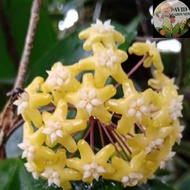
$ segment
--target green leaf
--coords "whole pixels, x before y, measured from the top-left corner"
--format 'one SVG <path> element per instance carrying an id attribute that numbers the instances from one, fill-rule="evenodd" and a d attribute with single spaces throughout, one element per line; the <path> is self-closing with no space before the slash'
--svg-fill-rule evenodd
<path id="1" fill-rule="evenodd" d="M 176 190 L 188 190 L 190 186 L 190 171 L 187 172 L 180 178 L 179 179 L 176 183 L 175 186 Z"/>
<path id="2" fill-rule="evenodd" d="M 39 75 L 43 77 L 46 77 L 47 75 L 45 71 L 48 70 L 50 70 L 52 65 L 56 62 L 60 61 L 65 65 L 69 65 L 73 64 L 83 58 L 88 56 L 89 54 L 89 52 L 84 51 L 82 47 L 83 47 L 83 43 L 82 41 L 78 39 L 78 34 L 80 30 L 81 32 L 81 28 L 78 29 L 70 34 L 65 38 L 61 40 L 55 44 L 51 47 L 49 47 L 49 50 L 40 57 L 38 61 L 31 65 L 29 75 L 27 82 L 31 82 L 31 81 L 34 77 Z"/>
<path id="3" fill-rule="evenodd" d="M 19 158 L 13 158 L 9 159 L 5 159 L 7 160 L 0 161 L 0 181 L 1 181 L 0 185 L 0 189 L 3 190 L 9 190 L 14 188 L 16 190 L 33 190 L 33 188 L 30 182 L 30 180 L 28 176 L 24 166 L 22 162 Z"/>
<path id="4" fill-rule="evenodd" d="M 182 141 L 180 145 L 175 145 L 174 147 L 174 151 L 175 151 L 180 154 L 189 158 L 190 158 L 190 142 L 188 141 Z"/>
<path id="5" fill-rule="evenodd" d="M 20 56 L 21 56 L 23 49 L 24 45 L 30 17 L 32 4 L 33 0 L 19 0 L 13 1 L 15 0 L 11 0 L 9 1 L 5 1 L 4 4 L 11 29 L 14 40 Z M 40 17 L 35 36 L 30 60 L 29 69 L 31 68 L 33 64 L 37 62 L 40 59 L 41 55 L 45 54 L 52 46 L 57 41 L 56 36 L 51 25 L 51 21 L 48 12 L 47 8 L 42 4 L 40 11 Z M 16 10 L 23 10 L 21 11 L 14 11 Z"/>
<path id="6" fill-rule="evenodd" d="M 12 158 L 1 161 L 0 162 L 0 189 L 3 190 L 9 190 L 13 188 L 17 190 L 51 190 L 55 189 L 59 190 L 62 189 L 55 186 L 48 187 L 47 183 L 48 182 L 41 179 L 37 180 L 33 179 L 32 175 L 26 171 L 26 170 L 21 159 L 19 158 Z M 98 182 L 95 181 L 91 184 L 87 184 L 81 181 L 72 182 L 73 190 L 127 190 L 174 190 L 172 187 L 160 181 L 158 178 L 153 180 L 149 180 L 147 183 L 140 186 L 130 187 L 123 188 L 121 183 L 113 181 L 105 180 L 101 178 Z M 178 190 L 182 190 L 184 189 L 180 189 Z"/>
<path id="7" fill-rule="evenodd" d="M 156 178 L 152 180 L 149 180 L 147 184 L 144 184 L 140 186 L 142 188 L 136 190 L 173 190 L 175 189 L 171 186 L 163 182 L 158 178 Z"/>
<path id="8" fill-rule="evenodd" d="M 7 79 L 13 77 L 16 73 L 16 71 L 12 61 L 8 53 L 7 48 L 8 44 L 6 44 L 4 37 L 4 35 L 0 26 L 0 51 L 1 49 L 0 56 L 0 72 L 1 70 L 0 79 L 0 83 L 4 83 L 3 79 Z"/>
<path id="9" fill-rule="evenodd" d="M 141 18 L 143 18 L 139 15 L 135 17 L 127 26 L 123 26 L 118 24 L 116 24 L 116 29 L 121 32 L 124 36 L 125 38 L 125 42 L 119 46 L 119 49 L 121 49 L 125 51 L 127 50 L 133 41 L 137 34 L 137 30 L 139 26 Z"/>
<path id="10" fill-rule="evenodd" d="M 21 159 L 19 158 L 9 158 L 0 162 L 0 190 L 12 190 L 10 189 L 20 190 L 62 190 L 62 188 L 59 188 L 54 186 L 48 187 L 47 183 L 48 182 L 41 179 L 37 180 L 35 180 L 29 172 L 27 172 L 25 167 Z"/>
<path id="11" fill-rule="evenodd" d="M 81 181 L 77 181 L 72 183 L 73 189 L 74 190 L 74 189 L 79 190 L 121 190 L 123 189 L 121 183 L 117 182 L 110 181 L 106 180 L 101 179 L 100 178 L 98 182 L 95 181 L 91 184 L 87 184 Z"/>
<path id="12" fill-rule="evenodd" d="M 129 33 L 136 31 L 137 31 L 138 28 L 141 20 L 143 16 L 144 15 L 139 15 L 137 16 L 132 20 L 130 22 L 125 28 L 125 30 Z"/>
<path id="13" fill-rule="evenodd" d="M 153 180 L 149 180 L 146 184 L 139 185 L 141 186 L 129 187 L 123 188 L 122 184 L 120 182 L 105 180 L 101 178 L 98 182 L 95 181 L 91 184 L 87 184 L 83 182 L 79 181 L 77 181 L 72 183 L 73 187 L 73 189 L 84 190 L 174 190 L 173 187 L 172 187 L 165 183 L 159 180 L 158 178 Z"/>

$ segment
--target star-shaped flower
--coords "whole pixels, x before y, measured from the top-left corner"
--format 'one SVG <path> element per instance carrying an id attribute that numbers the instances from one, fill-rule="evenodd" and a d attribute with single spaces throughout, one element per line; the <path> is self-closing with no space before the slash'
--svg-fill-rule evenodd
<path id="1" fill-rule="evenodd" d="M 159 138 L 153 141 L 150 141 L 147 147 L 146 148 L 146 154 L 150 153 L 152 151 L 156 150 L 160 150 L 161 147 L 162 149 L 163 145 L 164 139 Z"/>
<path id="2" fill-rule="evenodd" d="M 124 135 L 134 129 L 134 125 L 136 122 L 142 125 L 142 126 L 146 126 L 149 122 L 150 118 L 150 105 L 151 101 L 152 91 L 153 90 L 149 89 L 141 93 L 137 92 L 131 80 L 128 79 L 127 81 L 122 84 L 123 91 L 124 95 L 124 97 L 119 99 L 111 99 L 106 102 L 106 107 L 107 105 L 108 110 L 122 115 L 121 119 L 118 121 L 117 130 Z"/>
<path id="3" fill-rule="evenodd" d="M 22 143 L 18 144 L 19 148 L 21 148 L 23 150 L 22 157 L 23 158 L 28 158 L 32 160 L 34 159 L 34 156 L 35 148 L 31 143 L 30 141 L 26 140 L 25 139 Z"/>
<path id="4" fill-rule="evenodd" d="M 179 145 L 181 141 L 181 140 L 183 136 L 182 132 L 184 131 L 185 126 L 181 125 L 179 125 L 178 130 L 178 137 L 176 141 Z"/>
<path id="5" fill-rule="evenodd" d="M 148 106 L 144 105 L 144 98 L 142 97 L 138 99 L 133 101 L 129 104 L 129 108 L 127 113 L 129 117 L 135 116 L 140 123 L 142 120 L 143 113 L 145 115 L 149 113 L 149 109 Z"/>
<path id="6" fill-rule="evenodd" d="M 45 165 L 43 170 L 40 175 L 41 175 L 41 177 L 48 180 L 48 186 L 50 186 L 53 184 L 54 184 L 59 187 L 61 187 L 64 189 L 71 189 L 71 186 L 70 181 L 76 180 L 80 180 L 82 176 L 81 175 L 78 171 L 68 168 L 65 166 L 66 160 L 66 152 L 65 150 L 61 148 L 62 149 L 57 150 L 56 154 L 54 155 L 55 159 L 55 162 L 54 160 L 47 162 L 45 162 Z"/>
<path id="7" fill-rule="evenodd" d="M 63 137 L 63 134 L 61 122 L 58 121 L 54 122 L 53 120 L 49 120 L 45 123 L 47 124 L 46 128 L 42 131 L 44 134 L 50 135 L 50 140 L 52 144 L 56 141 L 58 137 Z"/>
<path id="8" fill-rule="evenodd" d="M 81 98 L 81 99 L 77 105 L 75 106 L 78 108 L 85 108 L 86 110 L 89 114 L 90 116 L 93 110 L 93 107 L 96 106 L 100 105 L 103 103 L 100 100 L 96 99 L 96 97 L 97 93 L 95 88 L 91 88 L 93 89 L 89 90 L 89 92 L 86 92 L 81 90 L 79 93 L 79 94 Z"/>
<path id="9" fill-rule="evenodd" d="M 114 68 L 114 63 L 120 61 L 121 59 L 121 57 L 115 54 L 113 49 L 110 45 L 110 47 L 104 51 L 99 50 L 97 54 L 98 54 L 97 57 L 98 55 L 97 60 L 97 64 L 102 67 L 105 67 L 111 70 L 115 69 Z"/>
<path id="10" fill-rule="evenodd" d="M 138 134 L 133 133 L 133 137 L 129 138 L 127 141 L 128 145 L 132 148 L 132 152 L 133 154 L 137 154 L 143 150 L 144 150 L 146 154 L 151 154 L 149 153 L 157 151 L 156 152 L 160 151 L 160 149 L 164 149 L 165 147 L 165 139 L 172 134 L 172 132 L 174 128 L 173 126 L 163 127 L 164 128 L 155 127 L 151 127 L 153 126 L 153 122 L 150 121 L 149 125 L 143 130 L 145 130 L 144 133 L 136 133 Z M 176 140 L 171 140 L 171 143 L 174 143 L 175 141 Z"/>
<path id="11" fill-rule="evenodd" d="M 35 131 L 31 123 L 29 122 L 25 122 L 23 127 L 24 129 L 24 138 L 22 143 L 18 144 L 18 145 L 23 151 L 22 155 L 23 159 L 25 157 L 30 161 L 30 165 L 32 162 L 37 168 L 37 165 L 40 172 L 43 168 L 45 162 L 49 162 L 49 161 L 53 162 L 57 159 L 56 155 L 53 150 L 43 145 L 45 141 L 45 134 L 42 133 L 43 128 L 42 127 Z"/>
<path id="12" fill-rule="evenodd" d="M 114 170 L 109 162 L 108 164 L 108 160 L 115 150 L 112 144 L 107 145 L 101 149 L 98 153 L 94 154 L 91 148 L 85 140 L 80 140 L 78 143 L 78 151 L 79 149 L 81 159 L 77 158 L 73 158 L 67 159 L 67 166 L 74 169 L 78 171 L 83 175 L 82 180 L 89 183 L 92 182 L 93 179 L 98 180 L 100 176 L 102 176 L 113 173 L 115 171 Z"/>
<path id="13" fill-rule="evenodd" d="M 83 177 L 84 180 L 87 178 L 91 177 L 92 176 L 97 182 L 99 178 L 104 172 L 105 174 L 105 169 L 101 166 L 99 166 L 94 160 L 93 162 L 89 164 L 85 164 L 83 167 L 84 172 Z"/>
<path id="14" fill-rule="evenodd" d="M 129 186 L 133 186 L 143 182 L 150 173 L 149 173 L 150 171 L 151 161 L 149 167 L 146 163 L 146 156 L 144 152 L 140 152 L 140 153 L 134 156 L 133 157 L 130 161 L 126 161 L 121 158 L 115 157 L 113 157 L 111 162 L 113 167 L 117 170 L 111 175 L 110 176 L 111 179 L 122 182 L 124 187 Z"/>
<path id="15" fill-rule="evenodd" d="M 113 26 L 111 25 L 110 24 L 110 20 L 104 22 L 104 25 L 99 19 L 98 21 L 97 19 L 96 24 L 92 24 L 88 29 L 84 30 L 83 31 L 79 33 L 79 38 L 82 39 L 87 39 L 84 44 L 83 47 L 84 49 L 88 51 L 92 49 L 92 45 L 97 42 L 101 42 L 106 46 L 109 44 L 116 48 L 116 46 L 115 42 L 123 43 L 125 40 L 125 39 L 119 32 L 115 31 Z"/>
<path id="16" fill-rule="evenodd" d="M 45 171 L 40 175 L 43 177 L 47 179 L 48 179 L 48 186 L 51 186 L 53 184 L 58 185 L 56 186 L 60 187 L 60 177 L 58 172 L 50 168 L 46 168 Z"/>
<path id="17" fill-rule="evenodd" d="M 171 152 L 173 151 L 169 152 L 169 155 L 168 153 L 160 163 L 160 168 L 163 169 L 166 167 L 166 163 L 167 161 L 172 159 L 172 157 L 177 153 L 175 152 Z"/>
<path id="18" fill-rule="evenodd" d="M 109 124 L 111 120 L 112 115 L 107 110 L 104 105 L 105 101 L 107 100 L 115 94 L 116 90 L 114 86 L 112 85 L 108 85 L 102 88 L 97 88 L 95 87 L 93 75 L 90 73 L 83 75 L 83 80 L 78 92 L 71 93 L 73 92 L 68 92 L 65 96 L 65 100 L 70 103 L 74 105 L 77 109 L 77 114 L 76 118 L 81 118 L 85 120 L 86 120 L 91 116 L 97 117 L 99 120 L 105 124 Z"/>
<path id="19" fill-rule="evenodd" d="M 153 79 L 149 79 L 148 84 L 153 88 L 157 90 L 164 95 L 177 95 L 177 87 L 174 83 L 174 80 L 169 78 L 165 75 L 159 70 L 155 70 L 153 73 L 154 78 Z"/>
<path id="20" fill-rule="evenodd" d="M 103 33 L 111 31 L 113 31 L 115 27 L 111 25 L 111 20 L 108 20 L 103 23 L 101 20 L 97 19 L 95 24 L 91 24 L 91 27 L 99 31 L 99 33 Z"/>
<path id="21" fill-rule="evenodd" d="M 29 105 L 29 97 L 28 93 L 24 92 L 21 94 L 20 94 L 17 100 L 15 100 L 13 104 L 17 106 L 17 114 L 23 114 L 27 107 L 28 109 Z"/>
<path id="22" fill-rule="evenodd" d="M 50 103 L 52 99 L 51 95 L 47 93 L 42 92 L 38 92 L 42 89 L 40 89 L 41 85 L 44 81 L 43 78 L 39 77 L 36 77 L 32 82 L 25 90 L 25 92 L 24 92 L 18 96 L 18 98 L 13 104 L 18 106 L 17 110 L 18 114 L 21 114 L 25 121 L 31 121 L 38 127 L 42 126 L 42 120 L 41 115 L 38 109 L 39 107 L 44 106 Z"/>
<path id="23" fill-rule="evenodd" d="M 68 91 L 75 91 L 79 87 L 79 83 L 76 79 L 75 77 L 78 72 L 77 67 L 76 65 L 68 66 L 63 66 L 61 62 L 56 62 L 51 69 L 51 71 L 47 71 L 48 75 L 47 79 L 46 80 L 44 85 L 44 89 L 51 91 L 55 91 L 55 90 L 63 92 Z"/>
<path id="24" fill-rule="evenodd" d="M 128 186 L 133 186 L 137 185 L 140 179 L 144 177 L 143 176 L 141 173 L 129 173 L 129 175 L 128 176 L 124 176 L 121 181 L 123 184 L 124 188 Z"/>
<path id="25" fill-rule="evenodd" d="M 54 70 L 48 71 L 47 72 L 49 76 L 46 81 L 47 85 L 55 87 L 53 86 L 62 86 L 67 78 L 68 78 L 69 73 L 67 72 L 69 71 L 63 70 L 63 69 L 61 64 L 58 64 L 58 65 Z"/>
<path id="26" fill-rule="evenodd" d="M 115 50 L 111 44 L 108 45 L 108 47 L 104 47 L 101 43 L 97 43 L 93 45 L 93 49 L 94 55 L 89 57 L 85 59 L 80 60 L 78 64 L 79 70 L 95 70 L 95 77 L 94 75 L 95 85 L 98 87 L 102 87 L 106 84 L 105 83 L 109 76 L 113 77 L 117 82 L 122 83 L 126 80 L 127 80 L 127 76 L 126 74 L 123 70 L 120 64 L 127 60 L 127 54 L 123 51 L 116 49 Z"/>
<path id="27" fill-rule="evenodd" d="M 131 55 L 133 53 L 139 56 L 142 56 L 148 53 L 148 57 L 145 59 L 144 63 L 144 67 L 150 67 L 152 64 L 153 62 L 154 67 L 158 70 L 163 71 L 163 65 L 162 63 L 160 54 L 157 48 L 156 47 L 155 42 L 151 43 L 148 39 L 146 42 L 147 43 L 141 42 L 137 42 L 133 43 L 131 47 L 128 50 Z"/>
<path id="28" fill-rule="evenodd" d="M 68 107 L 66 102 L 64 100 L 60 100 L 57 106 L 55 111 L 51 114 L 47 112 L 43 112 L 42 117 L 43 120 L 45 124 L 42 130 L 42 134 L 46 134 L 46 142 L 48 146 L 52 147 L 56 145 L 58 143 L 62 144 L 68 151 L 73 152 L 77 149 L 75 141 L 72 137 L 72 133 L 77 132 L 82 130 L 86 128 L 86 123 L 84 120 L 80 119 L 66 119 L 67 115 L 67 111 Z"/>
<path id="29" fill-rule="evenodd" d="M 39 174 L 31 163 L 28 162 L 24 164 L 28 172 L 31 172 L 33 177 L 35 178 L 33 179 L 38 179 L 39 178 Z"/>
<path id="30" fill-rule="evenodd" d="M 170 103 L 169 111 L 171 115 L 172 120 L 176 120 L 178 117 L 182 117 L 182 115 L 181 111 L 183 107 L 182 105 L 182 101 L 184 96 L 183 95 L 179 95 L 177 98 L 173 98 Z"/>

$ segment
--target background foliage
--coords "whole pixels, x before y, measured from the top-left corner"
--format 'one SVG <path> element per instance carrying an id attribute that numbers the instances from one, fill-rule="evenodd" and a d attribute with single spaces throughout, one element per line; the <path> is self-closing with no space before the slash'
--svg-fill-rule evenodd
<path id="1" fill-rule="evenodd" d="M 72 64 L 82 58 L 87 56 L 88 52 L 85 52 L 82 48 L 82 42 L 78 38 L 78 32 L 89 25 L 95 18 L 99 18 L 103 20 L 112 19 L 112 24 L 126 37 L 126 42 L 119 47 L 125 51 L 133 41 L 144 41 L 148 38 L 159 41 L 165 39 L 152 39 L 152 32 L 151 17 L 149 10 L 152 4 L 151 0 L 82 0 L 43 0 L 40 15 L 40 20 L 37 28 L 35 40 L 33 46 L 29 69 L 25 85 L 32 81 L 33 78 L 38 75 L 45 77 L 47 76 L 45 70 L 49 70 L 54 63 L 60 61 L 67 65 Z M 184 133 L 184 137 L 180 145 L 176 145 L 174 149 L 177 153 L 173 160 L 169 162 L 165 170 L 157 171 L 156 178 L 141 186 L 132 188 L 124 188 L 130 190 L 170 190 L 174 189 L 179 190 L 188 190 L 190 183 L 190 169 L 189 171 L 190 148 L 189 127 L 190 119 L 189 115 L 190 111 L 190 52 L 190 40 L 181 38 L 182 50 L 178 53 L 166 52 L 162 54 L 166 74 L 171 77 L 175 77 L 180 93 L 185 95 L 182 123 L 186 126 Z M 6 93 L 11 90 L 14 84 L 19 63 L 23 48 L 31 11 L 32 0 L 0 0 L 0 96 L 0 110 L 2 110 L 7 99 Z M 18 190 L 49 189 L 59 189 L 55 187 L 47 188 L 47 182 L 41 181 L 36 182 L 26 170 L 20 157 L 21 152 L 16 145 L 22 141 L 22 125 L 11 134 L 6 144 L 6 149 L 7 159 L 0 162 L 0 190 L 9 190 L 13 187 Z M 100 181 L 89 186 L 79 182 L 73 183 L 73 189 L 98 189 L 121 190 L 122 188 L 120 183 L 104 181 Z M 64 20 L 69 9 L 75 9 L 78 13 L 79 19 L 68 29 L 60 31 L 58 27 L 60 22 Z M 151 72 L 141 68 L 133 77 L 139 88 L 144 88 L 144 82 Z M 132 62 L 136 63 L 139 58 L 131 56 L 123 65 L 126 72 L 131 69 L 127 63 Z"/>

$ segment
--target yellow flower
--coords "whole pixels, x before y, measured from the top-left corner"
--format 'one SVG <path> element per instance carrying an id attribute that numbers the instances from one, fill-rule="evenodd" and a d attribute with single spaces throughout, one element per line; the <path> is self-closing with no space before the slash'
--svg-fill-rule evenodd
<path id="1" fill-rule="evenodd" d="M 94 79 L 96 87 L 100 87 L 104 86 L 106 81 L 109 76 L 111 76 L 117 81 L 120 83 L 124 82 L 127 78 L 126 74 L 123 70 L 121 66 L 121 62 L 122 64 L 127 58 L 127 54 L 123 51 L 117 49 L 113 49 L 113 48 L 110 43 L 106 49 L 101 43 L 97 43 L 93 45 L 93 49 L 94 55 L 89 57 L 85 59 L 80 60 L 78 64 L 79 70 L 95 70 L 95 74 Z"/>
<path id="2" fill-rule="evenodd" d="M 48 186 L 50 186 L 53 184 L 54 184 L 59 187 L 61 187 L 65 189 L 71 189 L 71 185 L 69 181 L 72 180 L 77 180 L 81 178 L 81 174 L 78 172 L 72 169 L 67 168 L 65 167 L 66 159 L 66 153 L 64 149 L 59 149 L 56 153 L 56 155 L 55 155 L 57 159 L 56 162 L 51 163 L 53 162 L 46 163 L 44 169 L 41 173 L 40 176 L 43 178 L 48 180 Z"/>
<path id="3" fill-rule="evenodd" d="M 122 182 L 124 187 L 129 186 L 134 186 L 138 184 L 143 182 L 146 178 L 148 174 L 150 169 L 146 163 L 146 155 L 143 151 L 133 157 L 130 161 L 126 161 L 122 159 L 117 157 L 113 157 L 111 162 L 113 167 L 117 170 L 114 173 L 114 174 L 109 175 L 110 179 Z"/>
<path id="4" fill-rule="evenodd" d="M 31 164 L 32 162 L 35 166 L 37 171 L 39 171 L 43 170 L 44 164 L 47 162 L 56 162 L 57 159 L 53 150 L 46 146 L 43 146 L 43 144 L 45 140 L 45 136 L 42 132 L 42 128 L 40 128 L 36 131 L 35 132 L 32 126 L 29 122 L 25 122 L 24 126 L 24 138 L 22 143 L 18 144 L 19 147 L 23 150 L 22 157 L 23 158 L 25 158 L 26 157 L 30 163 Z"/>
<path id="5" fill-rule="evenodd" d="M 42 86 L 42 90 L 46 92 L 51 92 L 53 96 L 53 100 L 55 105 L 57 105 L 58 101 L 64 96 L 65 92 L 70 91 L 77 91 L 78 87 L 79 89 L 80 83 L 76 80 L 75 76 L 79 73 L 77 66 L 77 63 L 76 65 L 68 66 L 63 66 L 61 62 L 56 62 L 51 69 L 51 71 L 47 71 L 48 75 L 48 76 L 46 80 Z"/>
<path id="6" fill-rule="evenodd" d="M 114 172 L 114 170 L 110 163 L 108 163 L 108 160 L 114 152 L 115 150 L 113 146 L 114 145 L 109 144 L 104 147 L 98 152 L 95 155 L 88 143 L 84 140 L 80 140 L 78 143 L 78 151 L 79 149 L 81 159 L 77 158 L 73 158 L 67 159 L 67 163 L 66 161 L 67 166 L 74 169 L 78 171 L 82 174 L 82 181 L 90 183 L 94 179 L 98 181 L 99 177 L 104 175 L 109 174 Z"/>
<path id="7" fill-rule="evenodd" d="M 148 53 L 148 57 L 145 59 L 144 63 L 144 67 L 150 67 L 153 62 L 154 67 L 158 70 L 163 71 L 163 65 L 161 59 L 161 57 L 159 52 L 155 45 L 155 43 L 151 43 L 151 42 L 147 40 L 146 43 L 141 42 L 137 42 L 133 43 L 131 47 L 128 50 L 131 55 L 133 53 L 139 56 L 142 56 Z"/>
<path id="8" fill-rule="evenodd" d="M 149 121 L 150 109 L 151 97 L 152 93 L 151 89 L 149 89 L 141 93 L 137 92 L 133 85 L 132 81 L 130 80 L 129 80 L 122 84 L 122 85 L 124 96 L 123 98 L 117 99 L 111 99 L 106 102 L 106 105 L 108 109 L 109 110 L 122 115 L 122 116 L 118 123 L 117 128 L 117 129 L 120 133 L 125 134 L 133 129 L 134 125 L 136 122 L 146 126 L 147 125 Z"/>
<path id="9" fill-rule="evenodd" d="M 66 119 L 67 115 L 67 111 L 68 109 L 67 104 L 64 100 L 60 100 L 53 114 L 51 114 L 47 112 L 43 112 L 42 117 L 45 125 L 44 126 L 42 130 L 42 133 L 46 135 L 46 143 L 49 147 L 53 147 L 58 143 L 59 143 L 65 147 L 69 152 L 73 152 L 77 149 L 75 141 L 72 137 L 72 133 L 77 132 L 82 130 L 86 128 L 86 123 L 84 120 L 80 119 Z"/>
<path id="10" fill-rule="evenodd" d="M 30 121 L 34 123 L 36 127 L 40 127 L 42 124 L 42 120 L 41 115 L 38 109 L 39 107 L 44 106 L 50 103 L 52 99 L 51 95 L 47 93 L 41 92 L 37 92 L 40 90 L 41 84 L 42 84 L 44 80 L 40 77 L 36 77 L 32 82 L 25 90 L 25 92 L 24 92 L 18 96 L 18 98 L 13 104 L 18 106 L 17 109 L 18 114 L 21 114 L 25 121 Z"/>
<path id="11" fill-rule="evenodd" d="M 79 61 L 71 66 L 64 66 L 59 62 L 55 63 L 51 70 L 46 72 L 49 74 L 46 80 L 40 77 L 36 77 L 32 83 L 18 97 L 14 104 L 18 106 L 17 112 L 22 115 L 25 122 L 23 127 L 24 129 L 23 142 L 18 145 L 23 151 L 22 158 L 26 158 L 27 162 L 25 166 L 35 179 L 42 178 L 47 180 L 49 186 L 53 185 L 66 189 L 72 189 L 70 182 L 80 180 L 91 184 L 94 180 L 98 181 L 100 177 L 107 180 L 113 180 L 121 182 L 123 187 L 140 185 L 150 179 L 155 171 L 166 166 L 166 161 L 171 159 L 174 155 L 172 148 L 175 142 L 180 142 L 184 127 L 180 125 L 179 117 L 182 117 L 182 107 L 183 95 L 179 95 L 173 79 L 170 79 L 162 73 L 163 67 L 160 55 L 154 43 L 135 43 L 129 48 L 129 52 L 143 57 L 139 63 L 133 68 L 129 74 L 133 73 L 144 60 L 144 67 L 149 67 L 153 64 L 154 68 L 153 77 L 148 82 L 149 88 L 139 92 L 135 87 L 133 81 L 129 79 L 120 65 L 128 58 L 127 54 L 117 48 L 117 42 L 123 43 L 125 38 L 110 25 L 110 20 L 102 22 L 98 19 L 93 25 L 79 34 L 80 39 L 86 39 L 83 48 L 88 51 L 92 50 L 92 55 Z M 120 83 L 122 86 L 123 97 L 119 98 L 117 91 Z M 110 78 L 114 78 L 115 87 L 111 84 L 107 84 Z M 97 144 L 98 136 L 97 130 L 98 130 L 101 142 Z M 78 79 L 78 74 L 82 75 L 82 83 Z M 75 114 L 70 118 L 70 113 Z"/>
<path id="12" fill-rule="evenodd" d="M 111 44 L 112 47 L 116 48 L 116 46 L 115 42 L 123 43 L 125 40 L 124 38 L 119 32 L 115 31 L 113 26 L 111 25 L 110 24 L 111 21 L 109 20 L 104 22 L 104 25 L 100 20 L 96 20 L 96 24 L 92 24 L 89 28 L 79 33 L 79 38 L 82 39 L 87 39 L 83 46 L 83 48 L 87 51 L 91 50 L 92 49 L 92 45 L 96 43 L 97 42 L 102 42 L 104 46 L 108 47 L 108 44 Z"/>
<path id="13" fill-rule="evenodd" d="M 102 88 L 97 88 L 95 87 L 93 75 L 90 73 L 83 75 L 83 81 L 80 88 L 79 88 L 78 92 L 68 92 L 65 96 L 65 100 L 70 103 L 74 105 L 77 109 L 77 114 L 76 118 L 81 118 L 86 120 L 91 116 L 97 117 L 99 120 L 106 124 L 109 124 L 111 120 L 112 115 L 106 109 L 104 105 L 105 101 L 107 100 L 114 95 L 115 95 L 116 90 L 114 86 L 112 85 L 108 85 Z"/>
<path id="14" fill-rule="evenodd" d="M 163 169 L 166 167 L 166 161 L 173 159 L 171 158 L 177 153 L 173 152 L 169 152 L 169 155 L 168 153 L 160 163 L 160 168 Z"/>
<path id="15" fill-rule="evenodd" d="M 38 179 L 39 177 L 39 172 L 35 165 L 35 164 L 27 162 L 27 163 L 24 164 L 28 172 L 32 173 L 32 175 L 34 179 Z"/>
<path id="16" fill-rule="evenodd" d="M 177 95 L 177 91 L 175 91 L 179 88 L 174 84 L 174 80 L 169 78 L 160 71 L 158 70 L 156 70 L 153 72 L 154 78 L 149 80 L 148 83 L 148 85 L 162 93 L 162 94 L 166 96 L 169 95 L 174 96 L 172 95 Z"/>

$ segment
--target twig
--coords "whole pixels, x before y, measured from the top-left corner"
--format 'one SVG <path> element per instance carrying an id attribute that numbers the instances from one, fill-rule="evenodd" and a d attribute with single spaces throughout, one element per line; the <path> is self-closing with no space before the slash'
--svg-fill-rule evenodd
<path id="1" fill-rule="evenodd" d="M 33 44 L 35 33 L 39 19 L 39 15 L 40 11 L 41 0 L 34 0 L 31 11 L 31 16 L 29 25 L 25 42 L 25 44 L 22 56 L 19 67 L 19 69 L 16 81 L 14 86 L 14 90 L 16 88 L 22 88 L 23 86 L 24 81 L 26 77 L 29 61 Z"/>
<path id="2" fill-rule="evenodd" d="M 27 34 L 24 48 L 21 60 L 19 65 L 19 69 L 16 81 L 13 90 L 17 88 L 22 88 L 26 75 L 28 66 L 34 38 L 35 33 L 39 18 L 39 14 L 40 10 L 41 0 L 34 0 L 31 11 L 31 16 Z M 12 123 L 14 115 L 15 108 L 12 103 L 12 97 L 10 97 L 5 106 L 1 114 L 0 115 L 0 132 L 1 130 L 4 132 L 3 141 L 1 145 L 0 146 L 0 159 L 5 159 L 6 157 L 5 149 L 5 145 L 7 138 L 6 138 L 9 133 L 9 131 L 12 131 L 12 127 L 14 127 L 13 123 Z"/>

